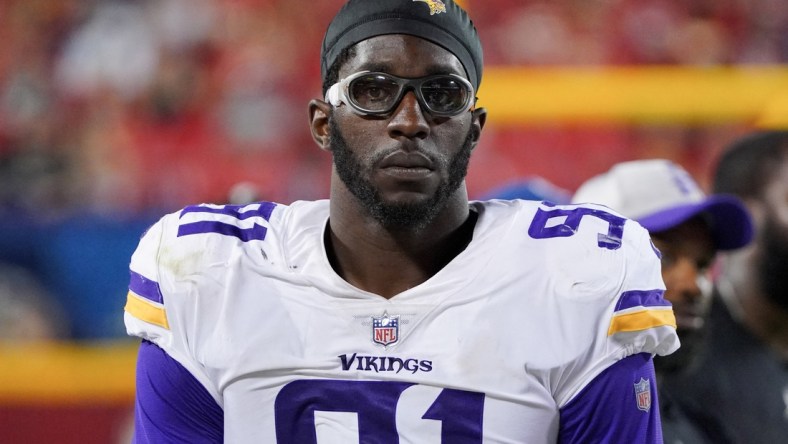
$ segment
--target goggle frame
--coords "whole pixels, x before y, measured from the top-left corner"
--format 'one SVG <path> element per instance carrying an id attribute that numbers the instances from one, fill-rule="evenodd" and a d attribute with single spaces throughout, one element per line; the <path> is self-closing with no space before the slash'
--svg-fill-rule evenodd
<path id="1" fill-rule="evenodd" d="M 399 105 L 409 89 L 413 91 L 421 108 L 432 116 L 443 117 L 455 117 L 473 109 L 475 104 L 475 92 L 471 83 L 463 77 L 453 73 L 432 75 L 413 79 L 403 78 L 386 73 L 365 70 L 354 73 L 332 85 L 326 92 L 325 101 L 335 107 L 339 107 L 342 103 L 346 103 L 355 113 L 364 116 L 385 116 L 391 114 Z M 349 92 L 352 82 L 362 77 L 372 75 L 379 75 L 392 80 L 399 85 L 399 90 L 395 100 L 385 110 L 374 110 L 365 108 L 353 100 Z M 448 77 L 459 82 L 467 89 L 465 104 L 452 111 L 437 111 L 432 108 L 424 97 L 421 88 L 423 84 L 435 79 Z"/>

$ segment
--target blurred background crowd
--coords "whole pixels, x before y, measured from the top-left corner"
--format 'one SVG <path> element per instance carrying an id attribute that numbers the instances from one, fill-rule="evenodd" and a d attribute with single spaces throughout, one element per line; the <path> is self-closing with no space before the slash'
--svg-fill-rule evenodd
<path id="1" fill-rule="evenodd" d="M 127 280 L 126 263 L 142 231 L 159 215 L 198 202 L 243 202 L 259 198 L 279 202 L 327 197 L 330 158 L 314 146 L 307 129 L 306 102 L 320 93 L 319 54 L 322 33 L 341 0 L 304 3 L 281 0 L 5 0 L 0 3 L 0 213 L 0 258 L 3 275 L 23 276 L 12 284 L 51 299 L 62 315 L 45 335 L 82 339 L 122 337 L 121 311 Z M 474 18 L 485 46 L 486 66 L 566 67 L 779 65 L 788 61 L 788 2 L 779 0 L 486 0 L 464 2 Z M 515 179 L 538 176 L 570 192 L 586 179 L 623 160 L 660 156 L 678 162 L 706 185 L 709 165 L 725 144 L 747 129 L 751 122 L 698 123 L 544 122 L 497 125 L 493 111 L 467 180 L 472 198 L 481 197 Z M 0 307 L 12 305 L 13 296 L 1 296 Z M 478 95 L 484 103 L 484 83 Z M 520 106 L 540 107 L 539 102 Z"/>

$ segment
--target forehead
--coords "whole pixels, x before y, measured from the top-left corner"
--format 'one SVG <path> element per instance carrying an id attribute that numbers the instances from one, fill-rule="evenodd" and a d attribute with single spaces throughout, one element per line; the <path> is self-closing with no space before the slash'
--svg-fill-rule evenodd
<path id="1" fill-rule="evenodd" d="M 659 242 L 677 250 L 685 250 L 690 251 L 696 254 L 704 254 L 711 255 L 714 251 L 714 243 L 711 228 L 702 215 L 698 215 L 670 229 L 659 232 L 652 233 L 651 235 L 655 242 Z"/>
<path id="2" fill-rule="evenodd" d="M 441 46 L 418 37 L 400 34 L 392 34 L 373 37 L 355 45 L 355 55 L 347 61 L 340 71 L 340 77 L 345 77 L 350 74 L 363 70 L 384 72 L 402 77 L 419 77 L 432 74 L 445 73 L 454 73 L 467 78 L 464 68 L 456 56 Z"/>

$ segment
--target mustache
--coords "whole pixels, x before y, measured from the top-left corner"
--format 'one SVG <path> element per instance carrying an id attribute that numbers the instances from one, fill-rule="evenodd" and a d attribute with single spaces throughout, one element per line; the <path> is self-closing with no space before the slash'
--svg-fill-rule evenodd
<path id="1" fill-rule="evenodd" d="M 366 159 L 370 165 L 378 165 L 386 158 L 396 153 L 406 151 L 400 146 L 393 146 L 380 149 L 381 150 L 370 152 Z M 407 152 L 420 155 L 428 159 L 431 164 L 436 165 L 445 165 L 448 161 L 448 157 L 443 154 L 424 149 L 423 147 L 418 146 L 414 148 L 408 149 Z"/>
<path id="2" fill-rule="evenodd" d="M 436 150 L 425 149 L 421 144 L 409 144 L 408 152 L 416 153 L 421 155 L 428 159 L 432 163 L 438 165 L 444 165 L 449 162 L 449 156 Z M 400 151 L 404 151 L 402 146 L 393 145 L 393 146 L 381 148 L 378 150 L 369 150 L 369 152 L 359 157 L 371 165 L 377 165 L 386 157 Z M 347 140 L 333 116 L 333 110 L 328 116 L 328 121 L 331 132 L 331 140 L 332 144 L 342 144 L 342 146 L 347 146 Z"/>

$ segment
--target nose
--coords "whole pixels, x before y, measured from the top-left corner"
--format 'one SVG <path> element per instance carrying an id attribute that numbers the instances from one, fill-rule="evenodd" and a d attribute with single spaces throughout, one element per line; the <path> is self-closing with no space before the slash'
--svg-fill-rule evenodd
<path id="1" fill-rule="evenodd" d="M 421 108 L 415 93 L 412 91 L 407 91 L 394 111 L 388 123 L 388 129 L 389 135 L 393 138 L 398 138 L 402 137 L 409 138 L 426 138 L 430 131 L 430 127 Z"/>

